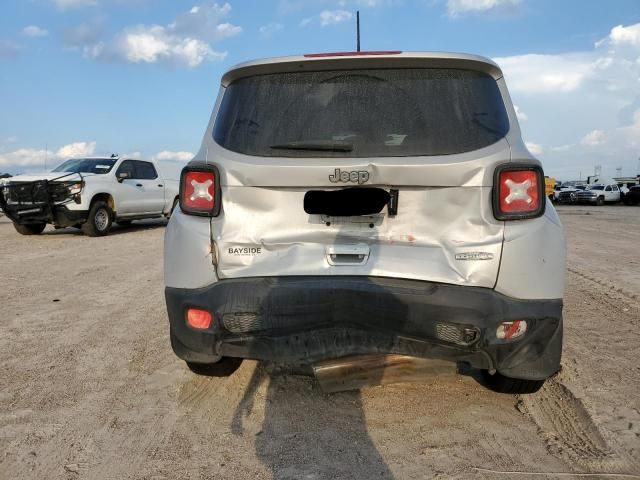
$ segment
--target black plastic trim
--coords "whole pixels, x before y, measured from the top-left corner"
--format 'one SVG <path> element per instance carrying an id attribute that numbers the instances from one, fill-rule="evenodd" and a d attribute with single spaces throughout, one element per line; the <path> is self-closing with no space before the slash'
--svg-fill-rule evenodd
<path id="1" fill-rule="evenodd" d="M 488 288 L 460 286 L 413 280 L 358 276 L 303 276 L 297 277 L 261 277 L 226 279 L 198 289 L 165 288 L 165 292 L 174 352 L 187 361 L 213 362 L 220 356 L 250 358 L 287 363 L 309 362 L 355 354 L 391 353 L 466 362 L 479 369 L 494 369 L 513 378 L 544 379 L 559 371 L 562 346 L 562 299 L 530 300 L 513 299 Z M 496 332 L 499 323 L 510 320 L 527 320 L 528 327 L 526 335 L 512 342 L 497 339 Z M 208 330 L 194 331 L 185 322 L 185 310 L 190 307 L 206 309 L 213 314 L 214 322 Z M 448 341 L 438 334 L 438 325 L 479 332 L 473 343 L 464 344 Z M 235 317 L 247 328 L 234 329 L 226 320 Z"/>

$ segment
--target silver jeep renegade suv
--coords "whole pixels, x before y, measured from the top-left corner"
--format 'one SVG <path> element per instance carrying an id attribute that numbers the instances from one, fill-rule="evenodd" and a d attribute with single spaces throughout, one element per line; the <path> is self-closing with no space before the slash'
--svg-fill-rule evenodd
<path id="1" fill-rule="evenodd" d="M 252 358 L 286 363 L 313 362 L 361 354 L 390 353 L 463 362 L 484 372 L 487 386 L 502 392 L 524 393 L 536 391 L 561 365 L 565 242 L 563 228 L 553 206 L 546 200 L 544 176 L 539 162 L 526 149 L 501 70 L 491 60 L 471 55 L 440 53 L 361 52 L 306 55 L 256 61 L 238 65 L 222 77 L 219 95 L 199 152 L 181 173 L 180 206 L 170 219 L 165 238 L 165 289 L 173 350 L 196 371 L 219 368 L 231 358 Z"/>

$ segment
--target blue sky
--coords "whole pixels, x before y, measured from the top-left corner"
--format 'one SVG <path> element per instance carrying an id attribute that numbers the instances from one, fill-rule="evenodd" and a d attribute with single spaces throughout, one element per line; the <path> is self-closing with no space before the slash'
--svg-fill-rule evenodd
<path id="1" fill-rule="evenodd" d="M 363 49 L 442 50 L 476 53 L 495 59 L 503 68 L 530 150 L 541 159 L 548 173 L 566 179 L 591 174 L 595 165 L 602 165 L 604 174 L 614 176 L 618 167 L 627 175 L 639 173 L 640 141 L 640 2 L 636 0 L 315 0 L 232 1 L 215 3 L 205 0 L 3 0 L 0 21 L 0 171 L 15 172 L 42 168 L 46 156 L 50 165 L 72 155 L 119 152 L 166 160 L 186 161 L 198 148 L 216 96 L 220 75 L 232 65 L 249 59 L 290 54 L 354 49 L 354 12 L 361 10 Z"/>

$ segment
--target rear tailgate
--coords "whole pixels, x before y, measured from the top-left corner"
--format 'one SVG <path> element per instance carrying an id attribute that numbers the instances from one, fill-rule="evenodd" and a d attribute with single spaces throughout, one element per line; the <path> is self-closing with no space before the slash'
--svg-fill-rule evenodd
<path id="1" fill-rule="evenodd" d="M 494 218 L 491 207 L 491 177 L 495 165 L 509 160 L 509 148 L 505 140 L 485 150 L 479 159 L 476 151 L 473 159 L 467 154 L 446 157 L 446 163 L 419 164 L 416 160 L 402 159 L 403 166 L 384 158 L 364 163 L 354 160 L 332 160 L 335 166 L 328 166 L 326 161 L 295 167 L 280 167 L 255 163 L 255 159 L 226 152 L 221 149 L 215 154 L 227 156 L 221 168 L 223 210 L 220 216 L 212 219 L 212 231 L 217 257 L 217 273 L 220 278 L 296 275 L 365 275 L 408 278 L 463 285 L 493 287 L 497 277 L 502 245 L 504 223 Z M 311 190 L 337 190 L 351 185 L 337 187 L 328 179 L 336 170 L 367 172 L 369 179 L 365 185 L 398 190 L 397 214 L 393 217 L 385 207 L 378 215 L 353 217 L 330 217 L 318 214 L 307 214 L 304 209 L 304 195 Z M 364 258 L 348 257 L 350 253 Z"/>

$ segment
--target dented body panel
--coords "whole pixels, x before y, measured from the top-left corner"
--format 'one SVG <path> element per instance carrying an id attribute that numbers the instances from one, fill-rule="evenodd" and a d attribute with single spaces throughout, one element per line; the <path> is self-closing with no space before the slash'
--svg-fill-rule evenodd
<path id="1" fill-rule="evenodd" d="M 398 216 L 391 217 L 384 210 L 381 214 L 363 217 L 329 217 L 306 214 L 301 207 L 306 188 L 225 187 L 223 191 L 224 214 L 212 220 L 212 235 L 218 254 L 217 272 L 220 278 L 280 275 L 358 275 L 404 278 L 492 288 L 496 281 L 502 245 L 503 223 L 492 218 L 490 208 L 490 188 L 484 187 L 406 187 L 399 190 Z M 327 246 L 362 245 L 368 248 L 368 258 L 360 265 L 345 264 L 332 265 L 328 257 Z M 482 251 L 488 255 L 486 260 L 457 260 L 455 255 Z M 261 247 L 259 252 L 236 249 Z"/>

